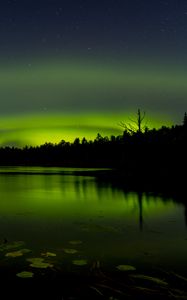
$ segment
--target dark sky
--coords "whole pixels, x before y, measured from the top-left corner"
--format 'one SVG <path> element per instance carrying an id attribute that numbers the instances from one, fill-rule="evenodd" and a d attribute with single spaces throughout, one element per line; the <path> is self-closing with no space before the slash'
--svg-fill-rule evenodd
<path id="1" fill-rule="evenodd" d="M 100 0 L 90 1 L 70 0 L 66 1 L 54 0 L 37 1 L 29 0 L 20 1 L 18 0 L 0 1 L 0 35 L 1 39 L 0 50 L 2 59 L 16 59 L 19 57 L 28 57 L 46 54 L 54 56 L 69 53 L 74 56 L 77 55 L 89 55 L 94 57 L 111 56 L 115 59 L 126 59 L 129 57 L 146 59 L 147 57 L 160 61 L 170 59 L 177 63 L 186 60 L 187 36 L 187 1 L 183 0 L 165 0 L 161 1 L 155 0 Z"/>
<path id="2" fill-rule="evenodd" d="M 77 51 L 83 54 L 90 48 L 98 55 L 112 54 L 115 55 L 143 55 L 167 57 L 176 54 L 175 59 L 180 58 L 179 54 L 184 57 L 187 44 L 186 34 L 187 32 L 187 2 L 184 0 L 157 1 L 143 0 L 115 0 L 89 1 L 71 0 L 65 1 L 53 0 L 37 1 L 29 0 L 25 1 L 13 0 L 6 0 L 0 2 L 1 42 L 1 52 L 3 56 L 8 57 L 8 55 L 14 57 L 18 54 L 21 56 L 36 54 L 45 51 L 53 55 L 57 52 L 70 52 L 74 54 Z"/>
<path id="3" fill-rule="evenodd" d="M 37 1 L 1 0 L 0 6 L 0 114 L 4 116 L 14 115 L 41 114 L 45 113 L 52 114 L 56 112 L 68 114 L 73 113 L 80 114 L 99 113 L 103 114 L 112 113 L 118 114 L 136 111 L 139 107 L 149 113 L 156 113 L 159 117 L 163 114 L 174 123 L 181 121 L 184 113 L 187 109 L 187 71 L 186 67 L 187 39 L 187 0 L 159 0 L 99 0 L 92 1 L 70 0 L 66 1 L 54 0 Z"/>

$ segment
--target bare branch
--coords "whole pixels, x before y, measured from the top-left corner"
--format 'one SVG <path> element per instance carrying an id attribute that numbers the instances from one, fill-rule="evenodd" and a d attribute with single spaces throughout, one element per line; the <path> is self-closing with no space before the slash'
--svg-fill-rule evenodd
<path id="1" fill-rule="evenodd" d="M 142 124 L 145 118 L 145 113 L 146 115 L 145 110 L 142 114 L 140 109 L 138 109 L 137 114 L 137 115 L 136 119 L 132 119 L 130 118 L 128 119 L 132 122 L 130 123 L 129 123 L 120 122 L 119 125 L 125 129 L 127 131 L 131 133 L 135 133 L 136 132 L 140 133 L 146 129 L 146 124 L 144 125 Z M 132 123 L 136 124 L 135 125 L 134 127 L 131 123 Z"/>

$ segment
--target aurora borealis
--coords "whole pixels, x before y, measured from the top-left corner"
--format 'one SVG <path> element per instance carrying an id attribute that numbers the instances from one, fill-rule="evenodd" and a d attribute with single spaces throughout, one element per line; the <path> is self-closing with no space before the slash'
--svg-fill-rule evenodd
<path id="1" fill-rule="evenodd" d="M 147 125 L 151 126 L 169 125 L 182 122 L 183 115 L 186 110 L 187 92 L 185 63 L 187 25 L 187 4 L 184 0 L 158 1 L 151 4 L 149 0 L 139 1 L 97 1 L 93 3 L 82 1 L 49 1 L 26 1 L 11 0 L 0 3 L 0 21 L 2 25 L 0 32 L 1 43 L 0 52 L 0 144 L 22 146 L 28 144 L 41 144 L 45 142 L 59 142 L 63 139 L 72 141 L 77 136 L 92 139 L 99 132 L 103 135 L 121 134 L 122 130 L 119 125 L 119 121 L 124 121 L 135 114 L 138 108 L 146 111 Z"/>

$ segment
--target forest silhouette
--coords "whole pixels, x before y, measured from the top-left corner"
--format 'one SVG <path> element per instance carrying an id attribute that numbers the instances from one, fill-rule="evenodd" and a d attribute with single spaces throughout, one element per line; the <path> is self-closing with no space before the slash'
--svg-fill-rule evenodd
<path id="1" fill-rule="evenodd" d="M 83 168 L 108 168 L 113 169 L 111 176 L 118 179 L 122 177 L 123 185 L 125 185 L 127 179 L 129 183 L 143 186 L 155 182 L 165 185 L 168 183 L 173 188 L 172 184 L 182 184 L 185 179 L 185 175 L 187 168 L 187 115 L 185 112 L 182 124 L 169 127 L 163 126 L 158 129 L 150 129 L 143 125 L 144 120 L 144 116 L 139 109 L 133 126 L 128 124 L 120 123 L 123 129 L 123 133 L 117 136 L 103 137 L 98 133 L 95 139 L 89 141 L 84 138 L 81 141 L 78 137 L 72 142 L 67 142 L 63 140 L 59 144 L 46 143 L 40 146 L 25 146 L 24 148 L 10 147 L 8 146 L 0 148 L 0 166 L 53 166 Z M 116 176 L 116 174 L 121 175 L 123 176 Z"/>

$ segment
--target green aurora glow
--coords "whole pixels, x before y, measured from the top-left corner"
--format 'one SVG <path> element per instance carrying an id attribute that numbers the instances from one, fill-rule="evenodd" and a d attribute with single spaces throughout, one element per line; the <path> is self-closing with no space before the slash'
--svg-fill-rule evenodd
<path id="1" fill-rule="evenodd" d="M 89 140 L 95 138 L 98 132 L 103 136 L 120 135 L 124 130 L 120 127 L 119 122 L 126 119 L 128 122 L 128 117 L 123 114 L 108 114 L 104 115 L 98 114 L 90 114 L 92 113 L 84 115 L 61 114 L 37 115 L 18 116 L 2 118 L 0 124 L 1 124 L 0 141 L 1 145 L 23 146 L 26 145 L 36 145 L 43 144 L 46 142 L 59 143 L 61 140 L 72 141 L 78 136 L 81 140 L 84 136 Z M 161 121 L 157 119 L 150 123 L 155 127 L 161 125 Z"/>
<path id="2" fill-rule="evenodd" d="M 91 139 L 95 138 L 98 132 L 102 135 L 117 135 L 122 133 L 122 129 L 119 125 L 119 121 L 128 121 L 128 117 L 132 118 L 135 114 L 138 107 L 146 111 L 147 121 L 148 127 L 158 127 L 162 125 L 170 125 L 181 117 L 178 104 L 185 103 L 187 92 L 186 80 L 184 72 L 176 69 L 175 73 L 170 70 L 164 71 L 160 68 L 150 68 L 139 64 L 135 67 L 130 64 L 123 64 L 117 66 L 112 64 L 97 64 L 93 62 L 63 62 L 62 60 L 58 62 L 46 62 L 40 63 L 36 61 L 28 65 L 23 63 L 13 67 L 2 67 L 0 73 L 0 97 L 2 100 L 0 104 L 1 117 L 0 124 L 0 145 L 31 145 L 42 144 L 46 142 L 59 142 L 63 139 L 71 141 L 77 137 Z M 170 105 L 174 99 L 179 99 L 174 105 Z"/>

